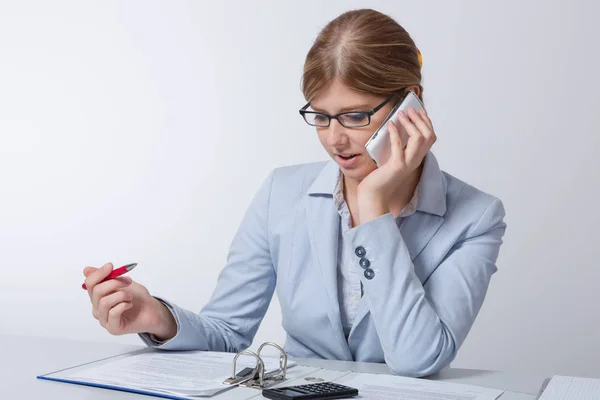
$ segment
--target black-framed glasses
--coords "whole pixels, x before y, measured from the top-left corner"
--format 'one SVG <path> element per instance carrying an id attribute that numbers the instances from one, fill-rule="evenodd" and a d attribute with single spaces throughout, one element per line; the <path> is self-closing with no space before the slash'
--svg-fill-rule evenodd
<path id="1" fill-rule="evenodd" d="M 397 95 L 391 95 L 373 109 L 364 111 L 355 111 L 345 112 L 334 115 L 329 115 L 324 113 L 313 111 L 308 111 L 307 108 L 311 105 L 308 103 L 303 107 L 299 111 L 308 125 L 319 127 L 329 127 L 332 119 L 337 119 L 342 126 L 349 128 L 357 128 L 367 126 L 371 123 L 371 116 L 383 107 Z"/>

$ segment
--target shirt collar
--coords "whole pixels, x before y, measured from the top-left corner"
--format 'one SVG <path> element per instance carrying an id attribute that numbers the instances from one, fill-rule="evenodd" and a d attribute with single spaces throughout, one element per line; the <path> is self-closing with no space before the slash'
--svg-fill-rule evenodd
<path id="1" fill-rule="evenodd" d="M 446 180 L 444 174 L 440 169 L 437 160 L 431 151 L 425 157 L 422 173 L 417 188 L 418 196 L 413 196 L 413 200 L 417 202 L 416 210 L 440 216 L 444 215 L 446 208 Z M 339 184 L 340 170 L 336 162 L 330 159 L 325 165 L 319 174 L 310 186 L 308 190 L 308 195 L 327 195 L 333 197 Z"/>

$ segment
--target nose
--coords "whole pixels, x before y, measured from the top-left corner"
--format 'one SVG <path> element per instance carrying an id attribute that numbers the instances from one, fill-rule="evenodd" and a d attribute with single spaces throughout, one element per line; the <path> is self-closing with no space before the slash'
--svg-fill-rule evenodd
<path id="1" fill-rule="evenodd" d="M 348 142 L 348 137 L 345 130 L 346 128 L 341 125 L 336 119 L 332 119 L 328 128 L 327 141 L 328 145 L 333 147 L 337 146 L 344 145 Z"/>

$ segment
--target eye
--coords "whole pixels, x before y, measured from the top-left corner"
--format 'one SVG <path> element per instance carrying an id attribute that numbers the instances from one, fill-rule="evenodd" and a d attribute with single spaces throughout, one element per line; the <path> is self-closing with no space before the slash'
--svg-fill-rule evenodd
<path id="1" fill-rule="evenodd" d="M 357 113 L 351 113 L 343 114 L 342 118 L 343 118 L 345 123 L 353 125 L 357 125 L 366 124 L 368 121 L 368 115 L 365 113 L 355 112 Z"/>
<path id="2" fill-rule="evenodd" d="M 314 122 L 318 124 L 326 124 L 328 120 L 328 119 L 325 115 L 319 114 L 314 114 L 313 117 Z"/>

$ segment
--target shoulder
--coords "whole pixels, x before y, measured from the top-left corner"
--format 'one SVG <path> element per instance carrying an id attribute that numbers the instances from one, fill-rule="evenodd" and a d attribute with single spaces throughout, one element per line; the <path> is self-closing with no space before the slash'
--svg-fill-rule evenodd
<path id="1" fill-rule="evenodd" d="M 320 179 L 322 181 L 325 175 L 330 175 L 331 169 L 331 163 L 324 161 L 320 161 L 277 167 L 271 170 L 265 183 L 262 188 L 268 192 L 268 209 L 270 214 L 275 217 L 292 212 L 293 209 L 300 204 L 302 200 L 312 188 L 314 188 L 313 184 Z"/>
<path id="2" fill-rule="evenodd" d="M 276 181 L 290 182 L 292 184 L 304 183 L 309 186 L 312 183 L 325 167 L 329 163 L 326 161 L 320 161 L 316 162 L 312 162 L 278 167 L 272 170 L 273 180 Z"/>
<path id="3" fill-rule="evenodd" d="M 322 173 L 329 163 L 326 161 L 321 161 L 317 162 L 312 162 L 279 167 L 272 170 L 272 177 L 271 181 L 272 185 L 272 196 L 301 196 L 306 193 L 313 183 Z"/>
<path id="4" fill-rule="evenodd" d="M 484 231 L 495 228 L 505 228 L 504 218 L 506 213 L 502 200 L 493 194 L 484 191 L 444 171 L 442 172 L 445 179 L 446 187 L 446 202 L 447 206 L 445 218 L 447 222 L 453 221 L 462 225 L 465 230 L 465 233 L 469 236 L 482 233 Z"/>

